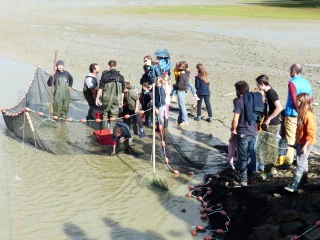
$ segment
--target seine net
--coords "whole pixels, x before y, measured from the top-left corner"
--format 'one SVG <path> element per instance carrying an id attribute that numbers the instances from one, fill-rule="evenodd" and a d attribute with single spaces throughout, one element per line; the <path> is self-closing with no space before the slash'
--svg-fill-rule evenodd
<path id="1" fill-rule="evenodd" d="M 93 136 L 93 130 L 102 129 L 102 123 L 94 121 L 85 121 L 89 108 L 82 92 L 75 89 L 70 90 L 71 98 L 68 116 L 73 121 L 58 120 L 56 121 L 52 120 L 52 116 L 48 116 L 51 89 L 47 84 L 49 74 L 38 67 L 26 93 L 16 106 L 6 109 L 2 109 L 2 113 L 7 127 L 16 137 L 33 146 L 44 151 L 55 154 L 66 154 L 70 155 L 81 154 L 109 154 L 111 151 L 111 147 L 97 144 Z M 186 155 L 181 152 L 168 132 L 166 133 L 167 150 L 167 155 L 174 168 L 185 173 L 191 169 L 200 168 L 204 166 L 204 162 L 192 162 Z M 141 151 L 133 151 L 133 155 L 141 159 L 149 160 L 151 151 L 150 144 L 151 137 L 142 141 L 138 138 L 134 139 L 136 149 Z M 159 137 L 157 137 L 157 162 L 163 162 L 163 156 Z M 145 129 L 148 134 L 153 134 L 147 129 Z"/>
<path id="2" fill-rule="evenodd" d="M 3 116 L 7 127 L 17 138 L 22 139 L 24 134 L 24 141 L 44 151 L 56 154 L 71 154 L 94 153 L 103 153 L 106 147 L 96 143 L 93 137 L 93 130 L 101 128 L 101 123 L 91 122 L 81 122 L 80 120 L 86 118 L 88 110 L 88 105 L 82 92 L 74 89 L 70 90 L 71 98 L 68 116 L 72 121 L 70 122 L 62 120 L 55 121 L 49 120 L 48 113 L 50 101 L 50 94 L 51 90 L 47 83 L 49 74 L 40 68 L 37 68 L 33 79 L 25 96 L 21 99 L 17 105 L 8 109 L 2 109 Z M 26 107 L 31 110 L 26 112 Z M 38 127 L 41 122 L 41 129 Z M 47 119 L 49 121 L 43 121 Z"/>
<path id="3" fill-rule="evenodd" d="M 268 132 L 263 131 L 259 131 L 258 133 L 258 137 L 255 149 L 257 157 L 258 158 L 260 163 L 264 163 L 265 165 L 270 164 L 276 164 L 276 163 L 281 152 L 286 151 L 287 147 L 286 143 L 276 136 Z"/>

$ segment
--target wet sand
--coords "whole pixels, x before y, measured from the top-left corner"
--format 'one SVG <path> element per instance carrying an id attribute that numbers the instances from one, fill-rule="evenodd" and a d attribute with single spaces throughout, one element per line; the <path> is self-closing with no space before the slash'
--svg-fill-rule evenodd
<path id="1" fill-rule="evenodd" d="M 37 64 L 50 71 L 52 67 L 54 50 L 58 49 L 58 57 L 65 60 L 66 68 L 76 77 L 75 86 L 80 89 L 90 63 L 97 62 L 105 69 L 110 58 L 117 60 L 120 72 L 137 86 L 142 73 L 143 57 L 148 54 L 152 55 L 157 48 L 168 47 L 172 57 L 172 61 L 185 60 L 190 64 L 192 75 L 195 74 L 195 65 L 199 62 L 206 64 L 212 77 L 211 87 L 213 112 L 216 120 L 213 124 L 190 121 L 190 126 L 183 130 L 173 125 L 176 114 L 172 114 L 169 130 L 183 151 L 192 159 L 207 159 L 208 164 L 204 170 L 212 172 L 220 168 L 225 158 L 215 146 L 228 142 L 230 121 L 232 116 L 232 101 L 234 97 L 234 83 L 239 80 L 247 80 L 251 88 L 255 87 L 254 79 L 262 72 L 269 75 L 273 86 L 279 94 L 283 105 L 286 101 L 287 83 L 289 79 L 288 68 L 293 62 L 301 62 L 304 67 L 304 74 L 311 82 L 318 103 L 318 83 L 320 76 L 319 58 L 320 50 L 318 43 L 320 39 L 319 21 L 285 21 L 196 17 L 180 16 L 138 15 L 121 13 L 109 7 L 104 10 L 95 5 L 85 8 L 83 4 L 71 9 L 73 3 L 62 9 L 52 4 L 24 4 L 20 1 L 2 3 L 0 31 L 1 56 L 30 64 L 30 69 Z M 21 239 L 40 239 L 45 236 L 55 239 L 192 239 L 189 227 L 201 222 L 198 218 L 198 202 L 185 198 L 187 178 L 173 179 L 170 173 L 167 176 L 171 184 L 170 192 L 164 194 L 137 186 L 138 178 L 149 171 L 149 163 L 123 155 L 119 158 L 99 157 L 95 156 L 59 157 L 39 151 L 35 157 L 35 149 L 27 146 L 23 160 L 24 174 L 21 220 Z M 18 188 L 14 177 L 21 165 L 21 143 L 9 137 L 1 119 L 1 162 L 0 229 L 3 239 L 14 239 L 16 233 Z M 23 79 L 19 74 L 21 65 L 12 69 L 12 78 L 19 79 L 18 83 L 10 82 L 7 91 L 1 90 L 1 107 L 8 107 L 16 103 L 19 98 L 19 90 L 25 91 L 33 71 Z M 199 174 L 190 181 L 196 181 L 203 176 Z M 319 107 L 314 108 L 319 118 Z M 188 103 L 193 101 L 189 93 Z M 0 83 L 5 84 L 3 77 Z"/>

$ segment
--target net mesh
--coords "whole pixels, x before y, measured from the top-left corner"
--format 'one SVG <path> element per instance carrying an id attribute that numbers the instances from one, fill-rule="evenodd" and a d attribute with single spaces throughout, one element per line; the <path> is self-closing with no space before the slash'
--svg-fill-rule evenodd
<path id="1" fill-rule="evenodd" d="M 48 115 L 50 100 L 50 88 L 47 84 L 49 74 L 40 68 L 37 68 L 28 90 L 18 104 L 8 109 L 3 109 L 2 111 L 7 128 L 18 138 L 22 139 L 24 130 L 24 141 L 42 150 L 56 154 L 63 154 L 100 153 L 105 151 L 106 147 L 96 143 L 93 137 L 93 129 L 99 129 L 101 124 L 93 121 L 84 123 L 79 121 L 87 116 L 88 109 L 88 105 L 82 92 L 75 89 L 70 90 L 71 99 L 68 116 L 73 120 L 70 122 L 59 120 L 57 122 L 51 119 Z M 29 108 L 30 110 L 25 115 L 25 108 Z M 39 127 L 41 122 L 41 129 Z"/>
<path id="2" fill-rule="evenodd" d="M 47 84 L 49 74 L 39 67 L 34 71 L 34 76 L 28 90 L 17 105 L 6 109 L 2 109 L 2 112 L 6 126 L 16 137 L 22 140 L 24 135 L 24 142 L 44 151 L 55 154 L 66 154 L 70 155 L 81 154 L 109 154 L 111 151 L 111 146 L 104 146 L 96 143 L 92 132 L 96 129 L 102 129 L 102 124 L 93 120 L 91 121 L 81 122 L 86 118 L 89 108 L 82 91 L 74 89 L 70 91 L 71 97 L 68 116 L 72 121 L 59 120 L 57 121 L 52 120 L 52 116 L 48 116 L 51 89 Z M 185 172 L 203 167 L 205 163 L 189 159 L 184 153 L 180 151 L 169 132 L 167 132 L 165 139 L 167 143 L 167 156 L 169 157 L 171 166 L 176 169 Z M 151 148 L 151 138 L 142 141 L 138 138 L 133 140 L 137 144 L 137 149 L 132 154 L 139 158 L 150 160 Z M 160 141 L 157 137 L 157 162 L 163 162 L 163 156 L 160 144 Z M 147 133 L 152 134 L 149 129 L 145 129 Z"/>
<path id="3" fill-rule="evenodd" d="M 283 150 L 284 152 L 287 148 L 286 143 L 276 136 L 268 132 L 263 131 L 259 131 L 258 133 L 258 137 L 257 142 L 255 148 L 257 159 L 259 159 L 260 164 L 274 164 L 278 161 L 278 157 Z"/>

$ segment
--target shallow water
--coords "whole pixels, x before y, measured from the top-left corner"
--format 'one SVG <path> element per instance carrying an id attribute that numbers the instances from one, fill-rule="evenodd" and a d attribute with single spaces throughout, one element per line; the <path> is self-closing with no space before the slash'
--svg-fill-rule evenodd
<path id="1" fill-rule="evenodd" d="M 156 166 L 165 174 L 170 186 L 170 192 L 164 192 L 148 187 L 140 187 L 138 184 L 143 175 L 151 170 L 148 161 L 121 154 L 117 157 L 99 156 L 92 155 L 58 156 L 41 151 L 37 151 L 33 146 L 25 145 L 15 139 L 5 127 L 2 117 L 0 123 L 1 130 L 0 139 L 1 150 L 0 155 L 0 180 L 1 184 L 0 193 L 0 226 L 1 240 L 16 239 L 18 222 L 18 200 L 20 194 L 20 218 L 19 239 L 74 239 L 191 239 L 190 227 L 198 223 L 199 204 L 185 197 L 187 190 L 186 184 L 192 178 L 182 176 L 176 179 L 161 164 Z M 34 67 L 24 63 L 0 58 L 0 63 L 3 68 L 2 79 L 9 79 L 4 88 L 0 89 L 0 107 L 9 107 L 21 98 L 33 74 Z M 22 184 L 22 191 L 19 190 L 19 184 Z M 186 209 L 185 213 L 180 210 Z M 21 176 L 21 180 L 16 179 Z"/>

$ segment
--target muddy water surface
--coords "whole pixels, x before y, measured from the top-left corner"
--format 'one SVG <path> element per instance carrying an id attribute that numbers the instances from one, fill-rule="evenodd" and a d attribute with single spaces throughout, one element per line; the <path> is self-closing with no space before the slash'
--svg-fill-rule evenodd
<path id="1" fill-rule="evenodd" d="M 185 184 L 189 178 L 174 179 L 162 165 L 156 165 L 166 176 L 170 186 L 170 192 L 164 192 L 138 185 L 139 181 L 144 174 L 150 171 L 149 161 L 144 160 L 121 154 L 117 157 L 88 155 L 66 156 L 57 156 L 41 151 L 36 151 L 34 147 L 26 145 L 22 151 L 22 143 L 15 139 L 6 128 L 3 119 L 1 118 L 0 151 L 0 240 L 16 239 L 18 222 L 18 198 L 21 193 L 19 239 L 110 239 L 191 239 L 189 228 L 199 222 L 198 217 L 199 206 L 193 200 L 189 200 L 185 196 L 187 189 Z M 20 99 L 30 81 L 34 67 L 24 63 L 0 58 L 0 64 L 3 68 L 2 73 L 2 79 L 6 79 L 5 88 L 1 88 L 0 95 L 0 102 L 2 107 L 8 107 Z M 22 183 L 22 190 L 20 194 L 18 185 Z M 21 181 L 17 180 L 16 176 L 21 176 Z M 186 212 L 180 212 L 184 208 Z"/>

